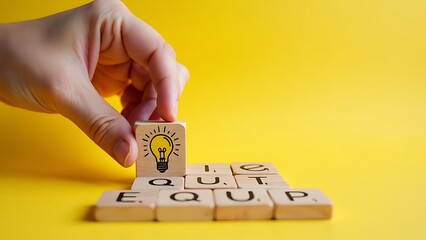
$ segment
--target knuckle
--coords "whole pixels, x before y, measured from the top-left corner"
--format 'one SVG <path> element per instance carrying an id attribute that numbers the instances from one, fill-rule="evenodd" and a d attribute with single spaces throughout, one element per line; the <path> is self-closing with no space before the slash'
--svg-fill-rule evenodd
<path id="1" fill-rule="evenodd" d="M 69 83 L 69 79 L 67 76 L 63 75 L 58 75 L 60 76 L 51 77 L 50 80 L 42 82 L 41 86 L 51 98 L 56 99 L 62 97 L 64 93 L 69 92 L 69 91 L 71 87 Z"/>
<path id="2" fill-rule="evenodd" d="M 99 114 L 95 116 L 89 121 L 89 137 L 96 143 L 100 145 L 106 140 L 106 138 L 113 129 L 118 119 L 112 116 L 101 114 Z"/>
<path id="3" fill-rule="evenodd" d="M 104 13 L 112 11 L 121 11 L 127 8 L 124 3 L 119 0 L 94 0 L 96 1 L 92 2 L 92 5 L 95 10 L 95 12 L 98 12 L 101 16 L 103 12 Z"/>
<path id="4" fill-rule="evenodd" d="M 37 85 L 34 86 L 35 91 L 41 93 L 42 97 L 39 102 L 47 108 L 51 108 L 51 112 L 59 112 L 62 106 L 67 105 L 71 100 L 73 90 L 68 77 L 65 75 L 53 75 L 51 76 L 45 76 L 44 80 L 38 81 Z"/>
<path id="5" fill-rule="evenodd" d="M 157 38 L 155 47 L 152 49 L 152 53 L 150 57 L 148 61 L 149 63 L 153 56 L 158 55 L 168 55 L 172 57 L 174 59 L 176 59 L 176 53 L 172 46 L 159 35 L 158 34 L 158 38 Z"/>
<path id="6" fill-rule="evenodd" d="M 176 58 L 176 53 L 173 47 L 167 42 L 163 39 L 161 41 L 160 47 L 164 49 L 167 53 L 168 54 L 172 56 L 174 58 Z"/>

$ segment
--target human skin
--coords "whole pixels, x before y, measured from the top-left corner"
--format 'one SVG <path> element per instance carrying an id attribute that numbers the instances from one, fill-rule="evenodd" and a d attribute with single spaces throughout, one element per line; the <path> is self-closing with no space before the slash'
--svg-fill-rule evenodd
<path id="1" fill-rule="evenodd" d="M 179 98 L 189 77 L 187 69 L 176 61 L 176 55 L 173 49 L 155 30 L 131 13 L 123 3 L 117 0 L 97 0 L 89 4 L 44 18 L 23 22 L 0 25 L 0 101 L 13 106 L 39 112 L 58 113 L 71 120 L 96 143 L 124 167 L 131 166 L 137 158 L 138 150 L 132 126 L 136 120 L 154 120 L 175 121 Z M 102 98 L 119 94 L 124 110 L 120 114 Z"/>

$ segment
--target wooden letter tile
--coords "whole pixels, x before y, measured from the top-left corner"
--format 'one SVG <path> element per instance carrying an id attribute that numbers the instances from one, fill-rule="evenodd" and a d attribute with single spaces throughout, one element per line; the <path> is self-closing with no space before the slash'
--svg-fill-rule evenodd
<path id="1" fill-rule="evenodd" d="M 188 189 L 233 189 L 237 188 L 237 185 L 235 181 L 234 176 L 230 175 L 187 175 L 185 178 L 185 188 Z"/>
<path id="2" fill-rule="evenodd" d="M 186 126 L 184 122 L 177 122 L 169 123 L 157 121 L 153 121 L 149 122 L 135 122 L 135 133 L 138 145 L 139 152 L 136 164 L 137 177 L 170 177 L 172 176 L 181 177 L 185 176 L 186 168 Z"/>
<path id="3" fill-rule="evenodd" d="M 187 167 L 187 172 L 186 170 L 187 175 L 203 175 L 207 174 L 222 175 L 232 175 L 232 172 L 229 164 L 188 164 Z"/>
<path id="4" fill-rule="evenodd" d="M 180 191 L 176 190 L 160 190 L 157 203 L 156 219 L 160 221 L 183 221 L 206 220 L 213 220 L 213 214 L 215 205 L 213 197 L 212 190 L 184 190 Z"/>
<path id="5" fill-rule="evenodd" d="M 289 188 L 289 186 L 285 181 L 280 175 L 237 175 L 236 174 L 235 179 L 239 188 Z"/>
<path id="6" fill-rule="evenodd" d="M 131 188 L 132 190 L 137 189 L 155 189 L 159 190 L 164 189 L 172 189 L 183 190 L 184 188 L 184 177 L 137 177 L 134 182 Z"/>
<path id="7" fill-rule="evenodd" d="M 240 163 L 232 163 L 231 166 L 234 175 L 251 174 L 256 175 L 263 174 L 261 175 L 270 174 L 276 174 L 280 173 L 278 171 L 272 163 L 266 162 L 244 162 Z"/>
<path id="8" fill-rule="evenodd" d="M 271 219 L 273 216 L 273 203 L 265 189 L 215 189 L 214 194 L 216 205 L 215 218 L 218 220 L 262 220 Z"/>
<path id="9" fill-rule="evenodd" d="M 134 221 L 155 220 L 155 210 L 158 192 L 158 190 L 113 190 L 111 191 L 104 192 L 96 204 L 94 212 L 94 216 L 97 221 Z"/>
<path id="10" fill-rule="evenodd" d="M 275 208 L 274 217 L 277 219 L 314 219 L 331 218 L 332 214 L 332 203 L 329 198 L 325 195 L 319 190 L 315 189 L 268 189 L 268 191 L 275 204 Z"/>

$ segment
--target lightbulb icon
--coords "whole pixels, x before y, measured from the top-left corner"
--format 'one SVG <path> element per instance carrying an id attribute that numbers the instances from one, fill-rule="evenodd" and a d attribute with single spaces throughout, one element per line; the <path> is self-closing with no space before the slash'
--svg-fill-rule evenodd
<path id="1" fill-rule="evenodd" d="M 148 133 L 145 134 L 146 138 L 141 139 L 148 143 L 143 145 L 144 149 L 142 150 L 147 153 L 145 153 L 144 157 L 149 157 L 150 153 L 155 157 L 156 165 L 157 170 L 161 173 L 165 173 L 168 169 L 170 158 L 172 153 L 177 156 L 179 156 L 178 152 L 180 144 L 176 143 L 179 139 L 178 137 L 174 137 L 176 133 L 172 133 L 164 127 L 165 128 L 160 128 L 159 126 Z"/>
<path id="2" fill-rule="evenodd" d="M 157 170 L 162 173 L 163 173 L 168 169 L 168 165 L 170 154 L 172 153 L 174 146 L 172 139 L 168 136 L 163 134 L 159 134 L 155 136 L 151 139 L 150 146 L 151 153 L 155 156 L 157 164 Z"/>

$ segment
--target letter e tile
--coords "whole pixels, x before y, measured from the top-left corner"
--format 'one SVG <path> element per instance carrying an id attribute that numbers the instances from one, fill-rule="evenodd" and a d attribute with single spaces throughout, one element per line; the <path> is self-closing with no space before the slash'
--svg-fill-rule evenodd
<path id="1" fill-rule="evenodd" d="M 231 166 L 234 175 L 248 175 L 252 174 L 256 175 L 263 174 L 261 175 L 270 174 L 279 174 L 278 170 L 277 170 L 273 164 L 274 163 L 266 162 L 242 162 L 238 163 L 232 163 Z"/>
<path id="2" fill-rule="evenodd" d="M 103 193 L 96 205 L 94 211 L 94 216 L 97 221 L 134 221 L 155 220 L 155 212 L 158 190 L 112 190 Z"/>

